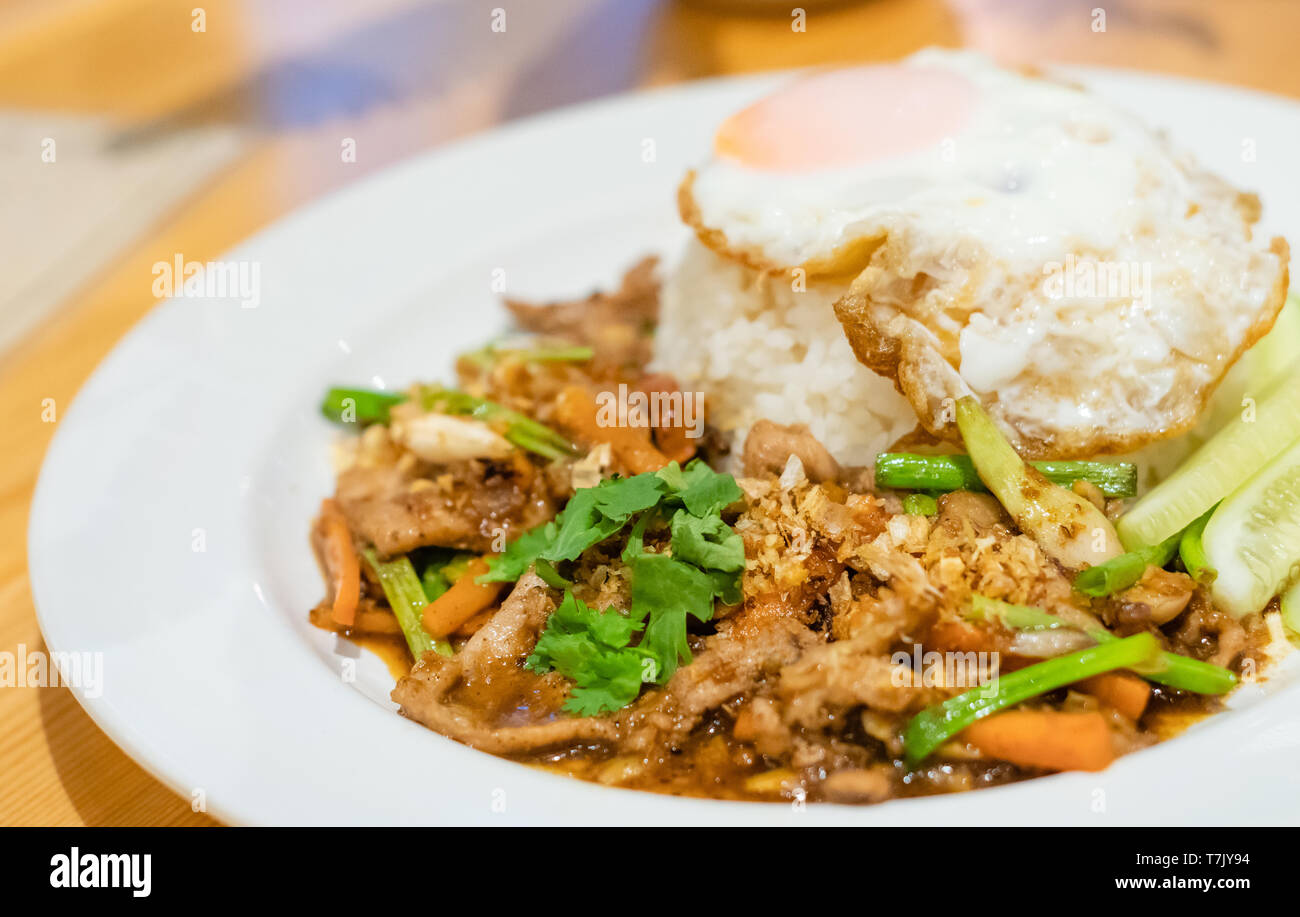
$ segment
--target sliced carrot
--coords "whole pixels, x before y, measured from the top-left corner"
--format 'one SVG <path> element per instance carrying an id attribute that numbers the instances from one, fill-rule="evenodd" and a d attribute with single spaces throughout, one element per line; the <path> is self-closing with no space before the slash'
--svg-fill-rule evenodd
<path id="1" fill-rule="evenodd" d="M 987 629 L 955 620 L 940 620 L 933 625 L 925 642 L 927 646 L 943 651 L 970 652 L 996 652 L 1004 648 L 1005 641 L 999 641 L 996 634 Z"/>
<path id="2" fill-rule="evenodd" d="M 655 444 L 668 460 L 684 464 L 694 456 L 697 442 L 688 435 L 684 416 L 660 416 L 659 423 L 652 429 Z M 649 396 L 665 396 L 670 403 L 674 394 L 679 395 L 680 410 L 684 410 L 685 393 L 681 393 L 675 379 L 667 374 L 655 373 L 643 376 L 632 388 Z M 702 416 L 698 421 L 703 422 Z"/>
<path id="3" fill-rule="evenodd" d="M 354 623 L 360 595 L 360 561 L 344 518 L 332 499 L 322 501 L 321 514 L 323 542 L 326 558 L 326 564 L 333 580 L 334 596 L 332 610 L 334 620 L 340 625 L 350 626 Z"/>
<path id="4" fill-rule="evenodd" d="M 600 408 L 595 399 L 584 387 L 573 385 L 562 390 L 556 402 L 556 420 L 568 432 L 589 446 L 604 442 L 609 444 L 616 458 L 633 474 L 659 470 L 668 463 L 668 459 L 650 441 L 646 429 L 614 424 L 602 425 L 599 420 Z"/>
<path id="5" fill-rule="evenodd" d="M 448 590 L 424 608 L 422 618 L 425 629 L 436 638 L 442 638 L 454 632 L 478 613 L 492 605 L 505 583 L 477 583 L 475 578 L 488 572 L 488 563 L 482 558 L 474 558 L 468 565 L 466 571 Z"/>
<path id="6" fill-rule="evenodd" d="M 1124 672 L 1110 672 L 1094 676 L 1076 683 L 1075 687 L 1093 696 L 1117 710 L 1126 717 L 1136 721 L 1142 716 L 1151 694 L 1151 689 L 1148 683 L 1137 676 Z"/>
<path id="7" fill-rule="evenodd" d="M 477 613 L 470 618 L 454 632 L 459 636 L 471 636 L 483 627 L 493 616 L 499 608 L 495 604 L 484 610 Z"/>
<path id="8" fill-rule="evenodd" d="M 960 734 L 961 740 L 978 748 L 983 755 L 1024 766 L 1054 770 L 1102 771 L 1116 757 L 1106 719 L 1099 713 L 1070 713 L 1055 711 L 1012 710 L 990 716 L 973 724 Z"/>

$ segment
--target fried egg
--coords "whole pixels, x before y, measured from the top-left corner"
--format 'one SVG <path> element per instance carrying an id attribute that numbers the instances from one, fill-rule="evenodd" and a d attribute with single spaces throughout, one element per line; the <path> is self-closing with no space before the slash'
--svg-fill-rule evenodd
<path id="1" fill-rule="evenodd" d="M 727 119 L 716 132 L 712 159 L 686 178 L 678 194 L 683 218 L 712 251 L 753 271 L 840 286 L 834 310 L 859 361 L 894 382 L 931 435 L 956 439 L 952 404 L 974 393 L 1028 455 L 1073 457 L 1131 450 L 1190 428 L 1221 377 L 1250 345 L 1269 329 L 1285 298 L 1289 255 L 1285 240 L 1254 238 L 1259 202 L 1202 169 L 1144 124 L 1078 87 L 998 67 L 973 53 L 929 50 L 895 64 L 821 73 L 800 79 Z"/>

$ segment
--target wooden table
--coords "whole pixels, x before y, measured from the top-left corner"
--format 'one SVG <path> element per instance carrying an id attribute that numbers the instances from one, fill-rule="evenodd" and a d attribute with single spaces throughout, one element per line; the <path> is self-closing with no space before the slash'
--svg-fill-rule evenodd
<path id="1" fill-rule="evenodd" d="M 544 4 L 489 0 L 315 0 L 311 3 L 206 0 L 204 31 L 195 31 L 190 0 L 0 0 L 0 106 L 107 114 L 128 130 L 166 131 L 192 124 L 233 122 L 250 126 L 258 138 L 252 152 L 138 240 L 128 241 L 114 264 L 30 334 L 0 366 L 0 651 L 43 647 L 28 587 L 24 545 L 30 498 L 53 424 L 42 421 L 45 398 L 62 409 L 120 336 L 153 305 L 150 266 L 181 251 L 190 260 L 208 260 L 291 209 L 377 169 L 456 136 L 543 108 L 647 85 L 720 74 L 824 62 L 892 58 L 928 44 L 976 46 L 1012 61 L 1059 60 L 1180 73 L 1300 96 L 1294 41 L 1300 30 L 1300 5 L 1284 0 L 1108 2 L 1093 0 L 877 0 L 836 4 L 805 0 L 806 31 L 792 30 L 791 4 L 636 0 L 549 0 Z M 213 825 L 119 751 L 63 688 L 8 688 L 0 693 L 0 824 Z M 337 154 L 341 137 L 357 138 L 358 162 L 344 165 Z M 507 32 L 491 31 L 491 10 L 506 8 Z M 1105 7 L 1104 32 L 1092 10 Z"/>

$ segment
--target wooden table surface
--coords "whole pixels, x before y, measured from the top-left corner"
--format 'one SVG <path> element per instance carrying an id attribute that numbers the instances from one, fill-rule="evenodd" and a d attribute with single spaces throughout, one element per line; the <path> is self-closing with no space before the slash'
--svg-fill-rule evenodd
<path id="1" fill-rule="evenodd" d="M 43 421 L 45 398 L 64 408 L 112 345 L 153 305 L 151 265 L 180 251 L 193 262 L 211 259 L 278 216 L 374 170 L 455 137 L 540 109 L 644 86 L 714 75 L 816 63 L 893 58 L 929 44 L 977 47 L 1007 60 L 1079 62 L 1183 74 L 1300 96 L 1295 38 L 1300 32 L 1300 4 L 1284 0 L 1109 2 L 1102 0 L 875 0 L 834 4 L 805 0 L 806 31 L 792 29 L 792 4 L 738 0 L 679 2 L 648 0 L 366 0 L 206 1 L 202 31 L 196 31 L 195 0 L 0 0 L 0 108 L 95 114 L 115 119 L 125 132 L 164 132 L 198 124 L 240 123 L 255 132 L 253 150 L 139 239 L 123 240 L 122 255 L 2 359 L 0 386 L 0 652 L 43 648 L 28 585 L 25 537 L 32 490 L 54 425 Z M 63 687 L 0 689 L 0 824 L 214 825 L 117 749 Z M 337 153 L 341 136 L 357 138 L 358 162 L 343 166 Z M 506 33 L 490 29 L 494 7 L 506 10 Z"/>

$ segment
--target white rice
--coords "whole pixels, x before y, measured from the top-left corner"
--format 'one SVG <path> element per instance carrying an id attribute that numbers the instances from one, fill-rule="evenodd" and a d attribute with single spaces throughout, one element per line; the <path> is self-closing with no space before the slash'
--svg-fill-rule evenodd
<path id="1" fill-rule="evenodd" d="M 892 383 L 859 364 L 833 311 L 833 302 L 847 291 L 843 285 L 809 283 L 804 291 L 795 290 L 788 277 L 770 277 L 719 256 L 695 239 L 691 241 L 664 285 L 653 367 L 674 376 L 684 391 L 700 391 L 706 399 L 709 423 L 731 436 L 733 455 L 739 455 L 747 430 L 759 418 L 781 423 L 804 423 L 843 465 L 865 465 L 918 424 L 911 406 L 896 392 Z"/>

